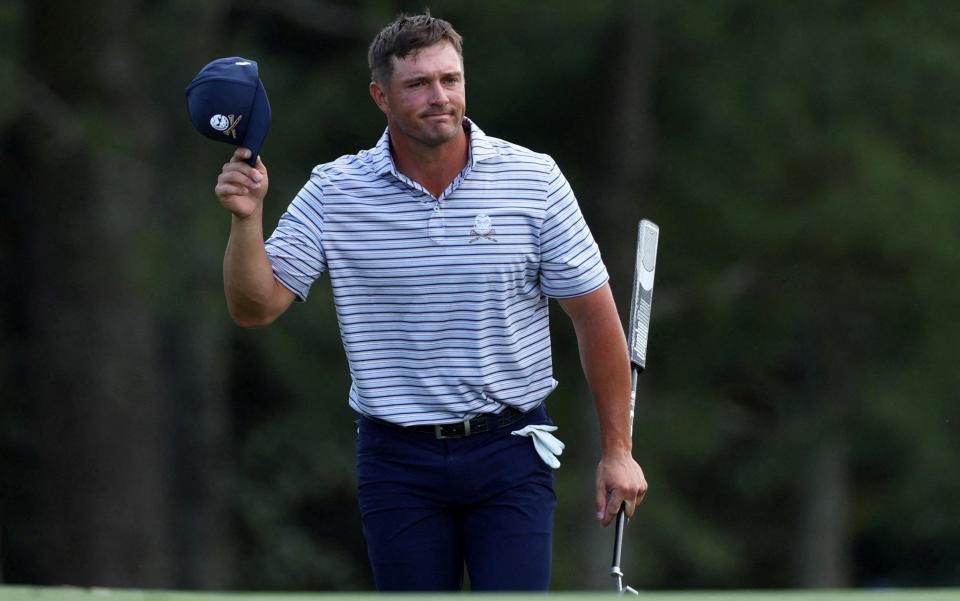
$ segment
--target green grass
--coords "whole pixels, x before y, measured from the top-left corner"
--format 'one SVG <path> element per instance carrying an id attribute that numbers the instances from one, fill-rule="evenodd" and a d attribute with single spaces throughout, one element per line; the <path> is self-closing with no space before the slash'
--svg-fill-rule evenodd
<path id="1" fill-rule="evenodd" d="M 315 601 L 329 600 L 346 601 L 371 601 L 385 596 L 377 593 L 217 593 L 174 591 L 156 591 L 63 587 L 29 587 L 7 586 L 0 588 L 0 601 Z M 900 589 L 885 591 L 804 591 L 640 592 L 640 598 L 649 601 L 888 601 L 960 601 L 960 589 Z M 548 595 L 552 598 L 589 601 L 614 598 L 615 593 L 579 592 L 559 592 Z M 506 601 L 536 598 L 544 595 L 500 594 L 469 594 L 470 599 Z M 406 598 L 426 598 L 432 601 L 463 599 L 464 594 L 400 594 L 387 596 Z"/>

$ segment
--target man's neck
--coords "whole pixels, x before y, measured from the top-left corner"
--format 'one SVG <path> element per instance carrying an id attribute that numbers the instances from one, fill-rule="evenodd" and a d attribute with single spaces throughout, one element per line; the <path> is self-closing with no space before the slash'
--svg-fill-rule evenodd
<path id="1" fill-rule="evenodd" d="M 391 149 L 396 169 L 422 186 L 437 199 L 465 167 L 469 158 L 469 139 L 467 133 L 462 128 L 455 138 L 438 146 L 426 146 L 402 135 L 395 135 L 391 126 Z"/>

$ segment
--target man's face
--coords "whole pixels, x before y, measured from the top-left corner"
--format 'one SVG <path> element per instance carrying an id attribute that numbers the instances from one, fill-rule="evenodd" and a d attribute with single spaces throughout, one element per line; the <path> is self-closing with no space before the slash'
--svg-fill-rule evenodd
<path id="1" fill-rule="evenodd" d="M 455 138 L 461 130 L 465 109 L 465 84 L 462 63 L 459 55 L 450 43 L 442 42 L 419 50 L 402 59 L 393 58 L 393 73 L 389 81 L 384 83 L 372 82 L 370 92 L 378 106 L 386 115 L 392 130 L 426 146 L 435 147 Z"/>

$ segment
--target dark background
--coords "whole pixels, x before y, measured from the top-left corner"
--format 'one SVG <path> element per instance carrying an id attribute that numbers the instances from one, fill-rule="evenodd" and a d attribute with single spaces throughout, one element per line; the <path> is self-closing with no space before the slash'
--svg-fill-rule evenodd
<path id="1" fill-rule="evenodd" d="M 451 20 L 464 37 L 469 115 L 488 133 L 554 156 L 573 186 L 607 263 L 623 316 L 628 306 L 637 220 L 646 216 L 662 226 L 647 373 L 641 379 L 634 450 L 652 487 L 628 531 L 623 563 L 629 584 L 648 589 L 960 585 L 960 411 L 960 373 L 955 363 L 960 327 L 960 222 L 957 117 L 960 106 L 960 13 L 951 2 L 574 1 L 430 2 L 433 14 Z M 214 589 L 334 590 L 371 588 L 356 503 L 349 381 L 327 281 L 269 329 L 241 331 L 226 316 L 220 267 L 230 220 L 211 190 L 230 149 L 197 136 L 186 117 L 183 88 L 209 59 L 238 55 L 258 60 L 275 117 L 262 154 L 272 176 L 266 211 L 268 231 L 316 164 L 374 145 L 385 123 L 367 94 L 366 45 L 400 10 L 421 11 L 424 4 L 384 0 L 6 1 L 0 7 L 0 582 Z M 548 403 L 568 445 L 558 477 L 554 589 L 607 588 L 612 532 L 595 525 L 592 502 L 598 433 L 569 320 L 553 306 L 555 373 L 561 384 Z"/>

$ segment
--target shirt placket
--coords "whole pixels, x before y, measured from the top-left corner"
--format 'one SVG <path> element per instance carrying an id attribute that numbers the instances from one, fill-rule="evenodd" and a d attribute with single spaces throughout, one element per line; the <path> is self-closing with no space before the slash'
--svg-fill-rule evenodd
<path id="1" fill-rule="evenodd" d="M 399 181 L 421 196 L 421 202 L 429 207 L 430 215 L 428 221 L 428 236 L 435 244 L 443 244 L 445 240 L 445 230 L 444 205 L 447 198 L 454 193 L 468 174 L 470 167 L 469 162 L 458 175 L 439 196 L 435 197 L 420 184 L 394 169 L 393 174 Z"/>

